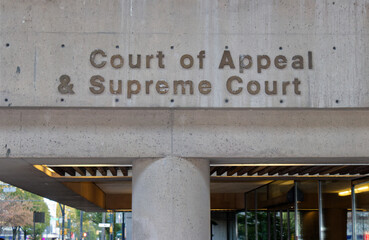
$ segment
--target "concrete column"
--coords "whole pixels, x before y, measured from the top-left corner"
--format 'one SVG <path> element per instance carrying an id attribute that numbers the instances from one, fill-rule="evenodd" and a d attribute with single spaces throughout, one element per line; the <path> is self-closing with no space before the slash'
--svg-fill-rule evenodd
<path id="1" fill-rule="evenodd" d="M 210 188 L 209 161 L 205 160 L 200 160 L 186 159 L 175 157 L 166 157 L 161 159 L 155 159 L 134 160 L 133 165 L 132 207 L 133 215 L 133 240 L 186 240 L 190 239 L 203 240 L 210 240 Z"/>

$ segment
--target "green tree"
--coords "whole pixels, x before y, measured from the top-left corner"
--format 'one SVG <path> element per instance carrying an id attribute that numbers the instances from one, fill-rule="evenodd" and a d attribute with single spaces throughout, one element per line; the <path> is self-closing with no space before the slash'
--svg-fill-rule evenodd
<path id="1" fill-rule="evenodd" d="M 47 205 L 44 201 L 42 197 L 23 190 L 17 187 L 15 192 L 7 193 L 3 192 L 4 185 L 1 185 L 1 189 L 0 198 L 3 202 L 7 202 L 11 203 L 7 208 L 13 207 L 19 210 L 22 209 L 23 213 L 27 216 L 23 222 L 12 223 L 13 231 L 13 239 L 15 239 L 14 237 L 17 232 L 22 227 L 25 235 L 33 233 L 33 211 L 41 212 L 45 212 L 45 223 L 36 223 L 36 239 L 39 239 L 45 230 L 48 225 L 49 227 L 50 219 L 50 215 L 49 210 Z M 16 216 L 17 211 L 12 211 L 10 215 Z M 16 205 L 21 202 L 21 207 Z M 10 224 L 10 220 L 5 220 L 8 221 Z"/>
<path id="2" fill-rule="evenodd" d="M 102 222 L 102 213 L 92 212 L 84 212 L 83 215 L 83 231 L 88 233 L 88 240 L 96 240 L 98 236 L 96 233 L 97 233 L 97 230 L 101 230 L 98 226 L 98 224 Z M 79 210 L 75 210 L 78 212 L 78 217 L 80 213 L 80 211 Z"/>
<path id="3" fill-rule="evenodd" d="M 288 239 L 294 235 L 294 230 L 295 226 L 294 221 L 294 213 L 292 210 L 290 213 L 290 218 L 288 218 L 288 214 L 285 210 L 282 214 L 282 223 L 281 222 L 280 213 L 281 212 L 277 210 L 276 216 L 273 211 L 269 211 L 269 221 L 270 232 L 271 236 L 268 236 L 268 212 L 262 210 L 257 212 L 258 234 L 258 239 L 269 239 L 267 238 L 276 239 Z M 250 211 L 246 213 L 247 220 L 247 227 L 248 239 L 255 239 L 256 235 L 255 226 L 255 211 Z M 237 214 L 238 222 L 238 226 L 239 240 L 245 240 L 245 213 L 242 212 Z M 281 224 L 282 224 L 282 238 L 281 235 Z M 288 225 L 291 228 L 288 232 Z M 289 231 L 290 236 L 286 235 Z M 290 223 L 287 223 L 289 219 Z"/>
<path id="4" fill-rule="evenodd" d="M 32 222 L 32 214 L 31 209 L 32 205 L 28 202 L 23 201 L 16 196 L 12 196 L 7 198 L 0 201 L 0 224 L 3 226 L 8 226 L 12 227 L 13 233 L 13 239 L 16 239 L 17 232 L 18 232 L 20 227 L 28 224 Z"/>
<path id="5" fill-rule="evenodd" d="M 101 229 L 97 225 L 102 222 L 102 213 L 92 212 L 87 212 L 89 213 L 84 212 L 83 215 L 83 232 L 87 232 L 88 236 L 87 239 L 90 240 L 96 240 L 98 236 L 96 232 Z M 66 206 L 65 211 L 65 229 L 67 229 L 68 234 L 74 234 L 79 240 L 80 234 L 80 210 Z M 58 204 L 57 209 L 57 217 L 60 218 L 62 217 L 60 206 Z M 69 219 L 71 223 L 70 230 L 68 227 L 68 221 Z M 61 224 L 59 227 L 61 228 Z"/>

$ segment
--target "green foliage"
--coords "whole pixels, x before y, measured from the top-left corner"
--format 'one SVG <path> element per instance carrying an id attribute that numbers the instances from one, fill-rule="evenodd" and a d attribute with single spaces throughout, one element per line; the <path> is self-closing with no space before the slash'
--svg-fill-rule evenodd
<path id="1" fill-rule="evenodd" d="M 3 186 L 1 186 L 0 193 L 2 199 L 7 200 L 14 201 L 14 206 L 18 202 L 23 202 L 23 206 L 27 206 L 27 210 L 28 210 L 31 217 L 31 221 L 28 220 L 24 222 L 24 224 L 18 224 L 18 226 L 12 226 L 17 227 L 20 225 L 21 228 L 29 234 L 33 234 L 33 211 L 41 212 L 45 212 L 45 223 L 36 223 L 36 238 L 39 239 L 45 230 L 48 225 L 49 227 L 50 219 L 50 215 L 49 210 L 47 205 L 44 201 L 42 197 L 23 190 L 16 187 L 16 191 L 12 193 L 3 193 Z"/>
<path id="2" fill-rule="evenodd" d="M 19 194 L 22 198 L 26 200 L 30 200 L 32 202 L 32 206 L 31 211 L 34 212 L 34 211 L 39 212 L 44 212 L 45 214 L 45 223 L 36 223 L 36 239 L 40 239 L 42 234 L 45 230 L 48 225 L 49 227 L 50 221 L 50 213 L 47 205 L 44 201 L 42 197 L 20 189 L 16 189 L 18 190 L 14 194 Z M 25 230 L 29 233 L 33 233 L 33 224 L 29 224 L 25 226 L 24 227 L 24 231 Z"/>
<path id="3" fill-rule="evenodd" d="M 238 213 L 237 216 L 238 230 L 239 240 L 245 240 L 245 214 L 243 213 Z"/>
<path id="4" fill-rule="evenodd" d="M 282 224 L 281 222 L 280 213 L 278 210 L 274 216 L 274 211 L 269 211 L 270 225 L 270 229 L 271 239 L 281 239 L 281 223 L 282 225 L 282 239 L 288 239 L 287 233 L 288 231 L 288 225 L 290 226 L 290 232 L 291 236 L 294 235 L 294 230 L 295 226 L 294 221 L 294 213 L 290 211 L 290 220 L 289 218 L 290 223 L 288 224 L 288 216 L 286 210 L 282 214 Z M 247 227 L 248 239 L 255 239 L 256 229 L 255 222 L 257 217 L 258 239 L 268 239 L 268 211 L 258 211 L 256 214 L 253 210 L 252 212 L 247 212 L 246 216 L 247 218 Z M 240 213 L 237 215 L 238 225 L 239 240 L 245 240 L 245 213 Z"/>
<path id="5" fill-rule="evenodd" d="M 83 227 L 84 225 L 83 231 L 88 233 L 88 240 L 96 240 L 98 236 L 96 233 L 97 230 L 101 230 L 100 229 L 98 226 L 98 224 L 102 222 L 102 213 L 95 213 L 97 212 L 88 213 L 84 212 L 83 215 L 83 223 L 84 221 Z M 77 210 L 75 211 L 78 211 L 78 216 L 80 216 L 79 213 L 81 211 Z"/>
<path id="6" fill-rule="evenodd" d="M 92 212 L 83 212 L 83 232 L 87 232 L 87 239 L 90 240 L 96 240 L 99 236 L 96 234 L 97 230 L 101 230 L 98 226 L 98 224 L 102 222 L 102 213 Z M 80 239 L 80 210 L 76 209 L 66 206 L 65 211 L 65 227 L 67 230 L 68 224 L 68 220 L 69 218 L 71 223 L 71 227 L 70 231 L 68 228 L 68 234 L 70 233 L 74 233 L 77 238 Z M 57 209 L 57 218 L 61 218 L 62 215 L 60 206 L 58 204 Z M 106 231 L 106 234 L 108 234 L 108 231 Z"/>
<path id="7" fill-rule="evenodd" d="M 108 239 L 109 234 L 109 228 L 101 229 L 98 224 L 103 222 L 102 217 L 104 213 L 98 212 L 83 212 L 83 232 L 87 232 L 86 240 L 95 240 L 100 237 L 100 231 L 104 230 L 107 238 Z M 65 227 L 67 230 L 68 224 L 68 218 L 71 222 L 71 229 L 66 231 L 69 233 L 74 233 L 79 240 L 81 235 L 80 230 L 80 210 L 76 209 L 66 206 L 65 209 Z M 114 238 L 116 238 L 118 230 L 121 231 L 121 224 L 115 224 L 116 217 L 114 213 L 112 220 L 114 224 L 113 230 Z M 62 215 L 60 206 L 58 204 L 57 209 L 57 218 L 61 218 Z M 106 213 L 106 218 L 105 222 L 110 224 L 111 220 L 110 217 L 110 213 Z M 61 228 L 61 224 L 59 227 Z"/>

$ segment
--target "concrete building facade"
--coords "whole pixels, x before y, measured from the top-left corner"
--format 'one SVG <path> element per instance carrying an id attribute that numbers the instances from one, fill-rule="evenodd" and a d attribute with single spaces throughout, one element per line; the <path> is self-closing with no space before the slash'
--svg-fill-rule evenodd
<path id="1" fill-rule="evenodd" d="M 181 1 L 89 0 L 67 1 L 50 0 L 12 1 L 1 0 L 0 15 L 0 180 L 56 201 L 87 211 L 132 211 L 133 239 L 211 239 L 211 209 L 218 216 L 243 211 L 245 218 L 244 236 L 248 239 L 331 239 L 364 239 L 367 224 L 366 177 L 369 173 L 369 1 L 363 0 L 317 1 L 313 0 Z M 338 223 L 345 228 L 338 236 L 325 230 Z M 357 228 L 358 218 L 363 219 L 362 235 Z M 338 198 L 346 192 L 348 198 Z"/>

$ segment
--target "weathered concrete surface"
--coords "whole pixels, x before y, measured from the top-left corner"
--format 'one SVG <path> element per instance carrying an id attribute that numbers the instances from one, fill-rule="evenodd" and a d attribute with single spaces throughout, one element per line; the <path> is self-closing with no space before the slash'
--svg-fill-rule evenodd
<path id="1" fill-rule="evenodd" d="M 326 108 L 341 108 L 346 107 L 369 108 L 369 67 L 369 0 L 315 1 L 278 0 L 226 1 L 199 0 L 177 1 L 165 0 L 143 1 L 108 0 L 50 1 L 43 0 L 21 1 L 0 0 L 0 106 L 71 107 L 180 107 L 206 108 L 231 107 L 250 108 L 279 107 Z M 194 80 L 195 86 L 194 95 L 173 95 L 172 81 L 181 80 Z M 153 86 L 149 95 L 143 88 L 146 80 L 161 80 L 168 80 L 170 91 L 166 94 L 158 94 Z M 108 56 L 106 66 L 100 69 L 94 68 L 89 61 L 91 51 L 102 48 Z M 74 86 L 75 95 L 63 95 L 58 92 L 59 76 L 68 73 Z M 90 78 L 94 75 L 104 76 L 106 91 L 100 95 L 90 93 Z M 225 85 L 228 78 L 234 74 L 243 78 L 244 84 L 235 83 L 234 87 L 243 86 L 243 92 L 237 95 L 229 94 Z M 217 69 L 226 46 L 233 56 L 236 69 Z M 301 82 L 301 95 L 294 95 L 292 85 L 285 96 L 281 91 L 281 81 L 292 81 L 297 77 Z M 165 56 L 165 68 L 159 68 L 155 58 L 149 70 L 145 65 L 145 54 L 157 54 L 161 50 Z M 272 67 L 257 74 L 256 56 L 265 54 L 272 58 Z M 140 93 L 127 100 L 127 80 L 139 80 L 143 85 Z M 253 66 L 241 74 L 238 69 L 238 56 L 249 54 L 253 59 Z M 128 55 L 130 54 L 142 54 L 143 61 L 141 69 L 128 69 Z M 196 86 L 202 79 L 212 82 L 212 92 L 208 95 L 200 95 Z M 264 81 L 278 81 L 278 94 L 271 96 L 264 94 Z M 124 81 L 122 94 L 113 95 L 108 92 L 109 80 L 114 80 L 116 86 L 119 79 Z M 121 54 L 125 61 L 122 69 L 115 69 L 109 65 L 109 57 L 115 54 Z M 250 95 L 246 90 L 246 83 L 251 80 L 259 81 L 262 86 L 260 94 Z M 191 54 L 194 58 L 194 66 L 189 69 L 182 68 L 178 62 L 182 54 Z M 302 55 L 305 61 L 303 71 L 290 68 L 293 55 Z M 274 57 L 281 54 L 287 57 L 288 63 L 286 69 L 277 69 L 273 64 Z M 200 70 L 197 56 L 200 50 L 205 50 L 204 68 Z M 307 69 L 307 51 L 313 52 L 313 69 Z"/>
<path id="2" fill-rule="evenodd" d="M 195 112 L 187 111 L 176 111 L 174 118 L 173 145 L 173 152 L 179 156 L 201 157 L 205 155 L 216 158 L 245 158 L 302 158 L 306 157 L 317 158 L 311 162 L 318 162 L 320 158 L 341 157 L 369 157 L 369 151 L 368 147 L 369 137 L 368 111 L 253 111 L 249 111 L 199 111 Z"/>
<path id="3" fill-rule="evenodd" d="M 202 158 L 211 159 L 212 163 L 288 163 L 345 163 L 367 162 L 369 154 L 369 110 L 332 110 L 328 111 L 314 110 L 123 110 L 95 110 L 91 109 L 79 110 L 43 110 L 1 109 L 0 114 L 0 158 L 23 158 L 31 164 L 130 164 L 134 158 L 160 158 L 166 156 L 176 156 L 188 158 Z"/>
<path id="4" fill-rule="evenodd" d="M 133 240 L 169 240 L 176 239 L 180 240 L 191 239 L 210 239 L 210 192 L 209 161 L 205 160 L 190 160 L 174 157 L 166 157 L 166 158 L 155 160 L 136 160 L 133 164 L 132 206 L 133 218 Z"/>
<path id="5" fill-rule="evenodd" d="M 0 129 L 1 133 L 0 142 L 0 146 L 2 146 L 2 157 L 20 157 L 23 150 L 27 153 L 23 157 L 37 157 L 53 158 L 64 157 L 78 158 L 80 157 L 95 158 L 94 163 L 100 162 L 98 158 L 121 157 L 152 157 L 163 156 L 170 152 L 171 145 L 170 143 L 171 139 L 170 114 L 168 111 L 154 111 L 150 110 L 142 111 L 126 111 L 104 110 L 100 111 L 80 110 L 68 110 L 64 111 L 54 110 L 36 110 L 0 110 Z M 74 158 L 74 163 L 77 163 Z"/>

